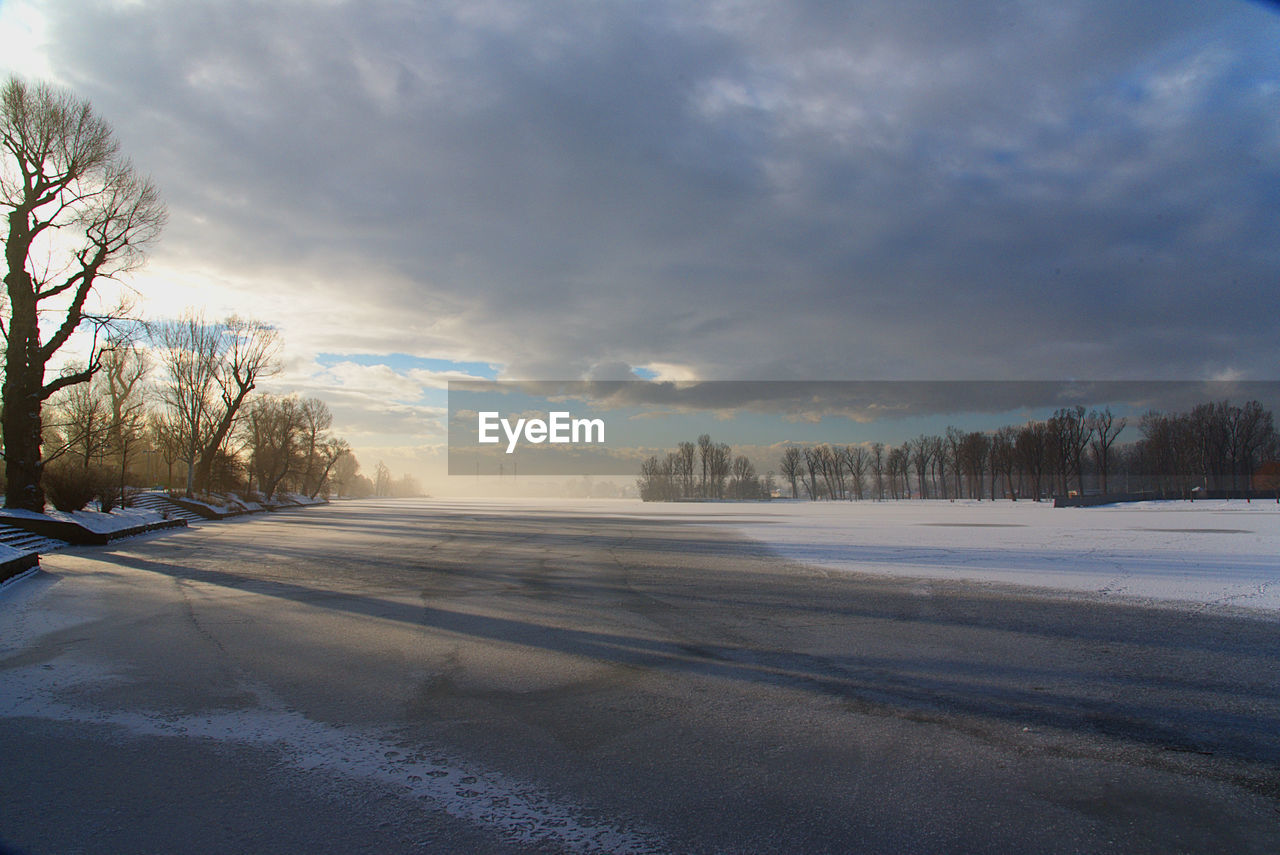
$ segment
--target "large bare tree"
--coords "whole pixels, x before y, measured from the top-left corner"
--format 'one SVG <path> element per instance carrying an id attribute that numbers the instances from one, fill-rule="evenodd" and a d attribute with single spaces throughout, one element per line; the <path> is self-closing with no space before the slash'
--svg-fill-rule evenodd
<path id="1" fill-rule="evenodd" d="M 12 76 L 0 88 L 0 204 L 7 211 L 3 232 L 7 305 L 2 322 L 5 350 L 2 429 L 5 449 L 6 507 L 39 511 L 43 509 L 41 437 L 42 404 L 57 391 L 88 381 L 99 368 L 101 350 L 95 337 L 83 362 L 47 380 L 47 367 L 75 332 L 87 324 L 106 324 L 115 312 L 98 312 L 91 301 L 101 283 L 137 267 L 143 261 L 145 246 L 159 235 L 167 215 L 153 182 L 139 175 L 121 152 L 109 125 L 85 102 L 43 84 L 32 85 Z M 40 320 L 53 319 L 45 331 Z"/>

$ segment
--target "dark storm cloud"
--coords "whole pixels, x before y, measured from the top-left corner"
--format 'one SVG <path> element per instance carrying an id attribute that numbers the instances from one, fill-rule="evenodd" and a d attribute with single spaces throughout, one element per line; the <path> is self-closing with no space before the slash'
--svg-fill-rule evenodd
<path id="1" fill-rule="evenodd" d="M 624 376 L 625 365 L 666 364 L 721 378 L 943 378 L 1272 376 L 1280 354 L 1272 309 L 1280 264 L 1280 129 L 1276 15 L 1243 2 L 1119 3 L 540 3 L 231 3 L 47 4 L 52 67 L 113 119 L 133 156 L 156 174 L 175 213 L 164 250 L 197 265 L 342 270 L 343 276 L 310 276 L 298 299 L 385 305 L 390 350 L 430 354 L 435 348 L 505 365 L 512 377 Z"/>
<path id="2" fill-rule="evenodd" d="M 450 412 L 464 412 L 469 420 L 479 410 L 511 410 L 510 400 L 518 400 L 521 406 L 547 411 L 580 401 L 600 411 L 647 410 L 659 417 L 682 412 L 703 412 L 727 416 L 740 412 L 808 418 L 840 416 L 863 422 L 965 414 L 1029 413 L 1029 417 L 1045 417 L 1061 408 L 1083 407 L 1087 410 L 1115 407 L 1127 411 L 1185 411 L 1208 401 L 1259 401 L 1269 408 L 1280 405 L 1280 381 L 845 381 L 712 381 L 681 383 L 637 381 L 491 381 L 470 379 L 449 382 Z"/>

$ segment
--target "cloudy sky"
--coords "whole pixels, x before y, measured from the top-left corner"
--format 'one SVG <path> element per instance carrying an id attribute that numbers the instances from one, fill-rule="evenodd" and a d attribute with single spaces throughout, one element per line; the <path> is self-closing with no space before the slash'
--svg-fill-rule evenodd
<path id="1" fill-rule="evenodd" d="M 1272 6 L 1235 0 L 991 2 L 565 2 L 538 0 L 240 2 L 0 0 L 0 71 L 53 81 L 90 100 L 113 124 L 128 155 L 161 186 L 172 219 L 146 270 L 133 279 L 153 317 L 200 305 L 213 317 L 233 310 L 278 324 L 286 338 L 288 368 L 276 384 L 327 398 L 369 470 L 379 455 L 406 469 L 441 441 L 442 382 L 449 377 L 783 379 L 1274 378 L 1280 359 L 1280 16 Z"/>

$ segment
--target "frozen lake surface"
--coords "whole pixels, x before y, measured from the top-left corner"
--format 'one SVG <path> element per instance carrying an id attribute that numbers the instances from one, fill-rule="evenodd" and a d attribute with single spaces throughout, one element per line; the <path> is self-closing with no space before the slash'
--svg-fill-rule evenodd
<path id="1" fill-rule="evenodd" d="M 1064 511 L 1027 503 L 657 504 L 617 501 L 368 500 L 260 515 L 42 556 L 43 570 L 0 594 L 0 745 L 8 774 L 0 783 L 0 851 L 470 852 L 960 852 L 1280 853 L 1280 614 L 1274 608 L 1276 506 L 1196 503 Z"/>
<path id="2" fill-rule="evenodd" d="M 1280 504 L 1270 501 L 1147 502 L 1092 508 L 1053 508 L 1051 503 L 951 501 L 712 503 L 644 503 L 637 501 L 494 500 L 469 503 L 478 512 L 606 515 L 724 525 L 770 547 L 785 558 L 835 571 L 1023 585 L 1073 592 L 1275 610 L 1280 608 Z"/>

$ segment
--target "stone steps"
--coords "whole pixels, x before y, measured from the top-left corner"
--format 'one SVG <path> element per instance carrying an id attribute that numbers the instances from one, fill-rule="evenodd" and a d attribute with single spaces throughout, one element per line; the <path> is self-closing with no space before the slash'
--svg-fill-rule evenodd
<path id="1" fill-rule="evenodd" d="M 194 512 L 182 507 L 168 498 L 165 494 L 156 492 L 149 492 L 134 495 L 130 497 L 130 506 L 160 513 L 169 519 L 184 519 L 190 524 L 204 522 L 205 518 Z"/>
<path id="2" fill-rule="evenodd" d="M 0 543 L 26 553 L 43 553 L 64 548 L 68 545 L 65 541 L 49 538 L 12 526 L 0 524 Z"/>

